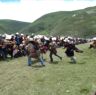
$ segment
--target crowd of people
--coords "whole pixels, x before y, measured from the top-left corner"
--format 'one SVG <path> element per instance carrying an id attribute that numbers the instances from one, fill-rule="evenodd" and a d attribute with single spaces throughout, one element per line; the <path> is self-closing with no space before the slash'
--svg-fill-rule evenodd
<path id="1" fill-rule="evenodd" d="M 14 35 L 12 35 L 10 39 L 6 39 L 6 36 L 0 36 L 0 59 L 5 60 L 9 57 L 13 58 L 17 58 L 23 56 L 27 56 L 28 58 L 28 66 L 31 66 L 33 62 L 32 59 L 33 58 L 38 59 L 43 67 L 44 65 L 45 67 L 43 55 L 47 53 L 48 50 L 49 52 L 49 56 L 50 62 L 51 62 L 55 61 L 53 59 L 53 55 L 57 56 L 61 61 L 62 59 L 62 58 L 59 54 L 58 56 L 57 48 L 60 47 L 64 47 L 66 49 L 65 52 L 66 55 L 71 58 L 72 62 L 72 63 L 76 63 L 76 58 L 74 56 L 74 51 L 82 53 L 83 51 L 78 49 L 76 46 L 76 44 L 86 43 L 87 41 L 88 40 L 77 38 L 79 39 L 70 37 L 65 37 L 61 39 L 60 37 L 56 37 L 55 41 L 52 37 L 45 38 L 47 37 L 43 36 L 40 38 L 35 38 L 37 37 L 33 35 L 33 36 L 26 35 L 17 33 Z"/>

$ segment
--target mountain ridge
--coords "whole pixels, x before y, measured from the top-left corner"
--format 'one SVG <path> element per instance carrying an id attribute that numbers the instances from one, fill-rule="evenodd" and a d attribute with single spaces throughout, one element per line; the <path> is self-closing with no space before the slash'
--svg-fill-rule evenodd
<path id="1" fill-rule="evenodd" d="M 91 37 L 96 36 L 96 30 L 95 32 L 96 28 L 96 6 L 93 7 L 89 7 L 84 9 L 72 11 L 62 11 L 49 13 L 45 15 L 42 16 L 33 22 L 31 23 L 24 22 L 20 22 L 18 26 L 18 23 L 13 24 L 13 26 L 10 23 L 8 24 L 12 26 L 8 28 L 12 28 L 13 27 L 15 26 L 19 29 L 17 29 L 18 31 L 18 32 L 27 34 L 33 34 L 31 33 L 38 34 L 49 35 L 58 36 L 60 35 L 65 36 L 69 36 L 67 35 L 78 37 L 76 36 L 81 37 Z M 3 31 L 6 31 L 7 29 L 7 27 L 5 27 L 1 25 L 1 21 L 0 19 L 0 24 L 1 26 L 0 26 Z M 15 31 L 11 30 L 12 34 L 13 33 L 17 32 L 17 31 Z M 11 31 L 7 32 L 10 33 L 10 32 Z M 19 28 L 17 27 L 20 26 Z M 4 25 L 6 26 L 6 24 Z"/>

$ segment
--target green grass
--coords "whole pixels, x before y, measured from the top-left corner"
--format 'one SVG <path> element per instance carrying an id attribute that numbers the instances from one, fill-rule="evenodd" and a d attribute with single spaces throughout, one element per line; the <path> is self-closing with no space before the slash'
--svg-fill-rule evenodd
<path id="1" fill-rule="evenodd" d="M 82 53 L 75 54 L 77 58 L 77 64 L 70 64 L 70 59 L 66 57 L 64 53 L 64 49 L 58 49 L 58 54 L 60 54 L 63 58 L 63 60 L 62 61 L 58 59 L 58 58 L 54 56 L 54 63 L 52 64 L 49 63 L 49 54 L 45 55 L 46 63 L 45 61 L 46 66 L 41 68 L 39 63 L 32 64 L 34 65 L 30 67 L 27 66 L 27 57 L 23 57 L 16 59 L 4 61 L 0 61 L 0 95 L 91 95 L 92 92 L 96 90 L 96 49 L 88 49 L 89 44 L 84 44 L 86 45 L 79 45 L 78 47 L 83 50 L 84 50 L 84 53 L 80 54 Z"/>

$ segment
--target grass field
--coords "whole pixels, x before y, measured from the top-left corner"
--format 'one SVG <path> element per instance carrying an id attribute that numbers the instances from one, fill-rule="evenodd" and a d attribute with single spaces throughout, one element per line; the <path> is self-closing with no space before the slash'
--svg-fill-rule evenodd
<path id="1" fill-rule="evenodd" d="M 58 59 L 58 58 L 54 56 L 54 63 L 49 63 L 49 56 L 48 54 L 44 56 L 46 60 L 45 62 L 46 66 L 44 67 L 40 67 L 40 64 L 35 62 L 36 63 L 32 65 L 34 66 L 28 67 L 27 64 L 27 57 L 23 57 L 16 59 L 4 61 L 0 61 L 0 95 L 91 95 L 95 90 L 96 92 L 96 49 L 88 49 L 88 45 L 90 44 L 84 44 L 86 45 L 81 45 L 77 46 L 81 49 L 84 50 L 84 53 L 78 53 L 75 54 L 77 58 L 77 64 L 72 64 L 70 63 L 70 59 L 66 57 L 64 53 L 64 49 L 58 49 L 58 54 L 60 54 L 63 58 L 63 60 L 62 61 Z"/>

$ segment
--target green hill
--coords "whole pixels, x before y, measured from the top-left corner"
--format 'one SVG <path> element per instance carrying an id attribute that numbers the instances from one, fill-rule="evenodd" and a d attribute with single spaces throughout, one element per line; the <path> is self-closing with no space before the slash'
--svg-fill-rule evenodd
<path id="1" fill-rule="evenodd" d="M 38 34 L 54 35 L 67 35 L 65 36 L 69 35 L 73 36 L 86 37 L 91 37 L 95 35 L 96 35 L 96 7 L 90 7 L 85 9 L 73 11 L 63 11 L 51 13 L 45 15 L 38 19 L 27 27 L 22 30 L 22 32 L 26 33 L 26 32 L 30 34 L 33 33 L 37 34 L 40 33 Z"/>
<path id="2" fill-rule="evenodd" d="M 32 23 L 23 22 L 12 20 L 0 20 L 0 31 L 1 35 L 3 33 L 14 33 L 18 32 L 27 34 L 31 34 L 33 33 L 38 34 L 53 35 L 57 36 L 58 35 L 62 35 L 66 36 L 68 35 L 72 36 L 87 37 L 91 37 L 96 36 L 96 6 L 94 7 L 90 7 L 85 9 L 73 11 L 62 11 L 50 13 L 43 16 L 38 19 Z"/>
<path id="3" fill-rule="evenodd" d="M 8 33 L 11 34 L 9 33 L 14 33 L 18 32 L 23 28 L 29 25 L 29 23 L 19 21 L 11 20 L 0 20 L 0 34 Z"/>

